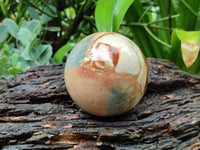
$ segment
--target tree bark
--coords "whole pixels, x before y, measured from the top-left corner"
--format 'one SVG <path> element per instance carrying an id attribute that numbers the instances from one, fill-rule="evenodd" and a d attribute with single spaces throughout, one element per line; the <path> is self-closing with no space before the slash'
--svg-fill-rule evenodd
<path id="1" fill-rule="evenodd" d="M 155 59 L 147 59 L 149 70 L 149 76 L 147 90 L 143 98 L 140 103 L 127 113 L 120 116 L 104 118 L 92 116 L 81 110 L 73 102 L 67 92 L 64 81 L 64 64 L 56 64 L 45 66 L 36 67 L 24 73 L 21 73 L 10 79 L 6 80 L 0 80 L 0 146 L 3 150 L 12 149 L 91 149 L 118 149 L 151 150 L 155 149 L 194 150 L 200 149 L 200 77 L 189 73 L 182 72 L 173 64 L 165 60 Z"/>

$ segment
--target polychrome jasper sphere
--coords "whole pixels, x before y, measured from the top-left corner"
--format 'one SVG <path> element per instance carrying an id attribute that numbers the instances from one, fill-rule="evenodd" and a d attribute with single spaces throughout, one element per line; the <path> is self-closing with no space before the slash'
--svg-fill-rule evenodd
<path id="1" fill-rule="evenodd" d="M 126 37 L 120 34 L 111 32 L 99 32 L 88 36 L 79 42 L 73 49 L 69 55 L 66 63 L 65 70 L 65 81 L 67 89 L 71 97 L 78 106 L 89 113 L 98 116 L 110 116 L 119 115 L 129 110 L 139 102 L 143 95 L 145 91 L 147 84 L 147 79 L 148 73 L 146 61 L 142 53 L 136 44 Z"/>

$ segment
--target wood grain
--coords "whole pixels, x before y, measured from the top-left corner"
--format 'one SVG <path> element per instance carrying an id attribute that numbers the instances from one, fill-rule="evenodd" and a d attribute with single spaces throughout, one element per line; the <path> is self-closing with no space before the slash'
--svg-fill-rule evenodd
<path id="1" fill-rule="evenodd" d="M 173 64 L 165 60 L 155 59 L 147 59 L 149 70 L 149 79 L 146 93 L 140 103 L 129 112 L 121 116 L 106 118 L 91 116 L 77 107 L 73 102 L 67 92 L 64 81 L 64 64 L 57 64 L 37 67 L 27 71 L 28 72 L 18 74 L 14 77 L 8 80 L 0 80 L 0 146 L 3 150 L 14 149 L 95 149 L 130 149 L 139 150 L 143 149 L 147 150 L 160 149 L 196 150 L 200 149 L 200 77 L 189 73 L 182 72 Z"/>

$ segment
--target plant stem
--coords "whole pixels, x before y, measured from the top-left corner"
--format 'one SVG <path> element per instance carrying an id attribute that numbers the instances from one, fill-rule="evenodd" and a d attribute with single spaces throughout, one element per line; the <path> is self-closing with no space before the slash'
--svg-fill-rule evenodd
<path id="1" fill-rule="evenodd" d="M 150 27 L 159 29 L 164 30 L 165 30 L 169 31 L 170 29 L 169 27 L 165 27 L 154 25 L 149 25 Z M 171 31 L 172 30 L 176 29 L 175 28 L 171 28 Z"/>
<path id="2" fill-rule="evenodd" d="M 168 44 L 162 41 L 153 34 L 146 25 L 144 27 L 147 32 L 151 37 L 152 35 L 152 38 L 156 40 L 158 42 L 170 48 L 171 48 L 171 45 Z"/>
<path id="3" fill-rule="evenodd" d="M 153 27 L 154 26 L 150 25 L 158 22 L 164 21 L 169 19 L 169 17 L 163 17 L 165 18 L 158 19 L 152 22 L 147 23 L 133 22 L 126 24 L 122 24 L 120 25 L 127 26 L 145 26 L 149 25 Z M 179 17 L 179 14 L 171 16 L 171 18 L 174 18 Z M 158 28 L 166 29 L 167 30 L 168 29 L 169 31 L 169 28 L 162 27 L 164 28 L 160 27 Z"/>
<path id="4" fill-rule="evenodd" d="M 148 6 L 141 16 L 140 17 L 138 21 L 139 22 L 141 22 L 143 18 L 146 14 L 151 8 L 154 4 L 155 2 L 155 0 L 154 0 L 152 4 Z"/>
<path id="5" fill-rule="evenodd" d="M 169 17 L 163 17 L 165 18 L 161 18 L 151 22 L 147 23 L 148 25 L 153 24 L 159 22 L 166 21 L 164 20 L 169 20 Z M 171 16 L 171 19 L 174 18 L 181 16 L 178 14 L 176 15 Z"/>

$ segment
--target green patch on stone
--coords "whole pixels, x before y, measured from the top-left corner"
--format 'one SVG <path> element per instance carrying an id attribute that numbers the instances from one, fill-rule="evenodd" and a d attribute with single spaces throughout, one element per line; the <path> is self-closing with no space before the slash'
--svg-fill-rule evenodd
<path id="1" fill-rule="evenodd" d="M 85 56 L 85 52 L 88 45 L 91 41 L 92 39 L 95 35 L 93 34 L 88 37 L 79 42 L 72 50 L 69 55 L 66 62 L 66 66 L 73 68 L 76 68 L 80 63 L 81 65 L 81 63 Z"/>
<path id="2" fill-rule="evenodd" d="M 130 97 L 127 92 L 122 92 L 118 91 L 118 89 L 114 87 L 115 88 L 110 89 L 110 93 L 111 91 L 112 95 L 108 96 L 105 101 L 104 103 L 106 107 L 106 111 L 108 116 L 117 115 L 117 114 L 121 114 L 126 107 L 127 107 Z"/>

